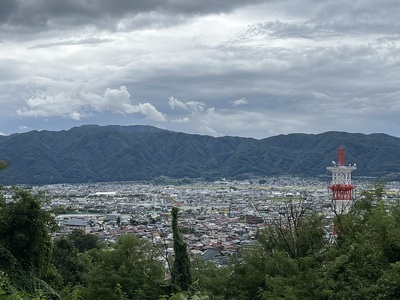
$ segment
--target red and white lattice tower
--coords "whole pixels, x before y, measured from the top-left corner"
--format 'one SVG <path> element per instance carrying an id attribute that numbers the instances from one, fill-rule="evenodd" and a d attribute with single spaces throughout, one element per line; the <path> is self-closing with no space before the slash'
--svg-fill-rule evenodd
<path id="1" fill-rule="evenodd" d="M 332 174 L 332 182 L 328 187 L 330 191 L 330 197 L 332 201 L 333 210 L 335 214 L 339 214 L 347 212 L 350 205 L 354 199 L 354 191 L 355 187 L 352 183 L 351 178 L 351 173 L 356 169 L 356 165 L 351 165 L 345 166 L 345 153 L 344 148 L 340 147 L 338 150 L 338 162 L 332 161 L 333 166 L 327 167 L 327 168 Z"/>

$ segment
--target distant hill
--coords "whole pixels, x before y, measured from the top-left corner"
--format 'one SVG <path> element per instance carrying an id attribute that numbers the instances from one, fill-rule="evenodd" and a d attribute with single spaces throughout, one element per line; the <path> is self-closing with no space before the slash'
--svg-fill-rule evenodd
<path id="1" fill-rule="evenodd" d="M 10 160 L 10 168 L 5 172 L 0 172 L 0 182 L 4 184 L 15 184 L 20 183 L 33 184 L 114 181 L 147 180 L 163 176 L 178 178 L 202 178 L 210 180 L 225 178 L 240 179 L 276 175 L 289 175 L 310 176 L 327 175 L 326 167 L 331 165 L 331 161 L 337 159 L 337 147 L 345 146 L 347 163 L 357 163 L 357 169 L 353 174 L 360 176 L 386 176 L 395 178 L 400 172 L 400 139 L 384 134 L 356 134 L 341 132 L 328 132 L 320 134 L 293 134 L 276 136 L 260 140 L 237 137 L 214 137 L 174 132 L 149 126 L 107 126 L 87 125 L 64 131 L 33 131 L 0 138 L 0 159 Z"/>

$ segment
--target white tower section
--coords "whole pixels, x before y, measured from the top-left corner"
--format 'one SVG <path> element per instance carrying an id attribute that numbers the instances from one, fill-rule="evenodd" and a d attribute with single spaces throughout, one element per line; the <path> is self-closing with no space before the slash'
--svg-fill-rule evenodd
<path id="1" fill-rule="evenodd" d="M 358 168 L 354 165 L 344 166 L 336 166 L 336 165 L 331 167 L 327 167 L 327 171 L 328 169 L 332 174 L 332 178 L 331 185 L 344 185 L 344 186 L 352 184 L 351 173 Z"/>
<path id="2" fill-rule="evenodd" d="M 348 209 L 350 204 L 353 199 L 353 191 L 355 187 L 352 183 L 351 174 L 356 169 L 356 165 L 351 165 L 345 166 L 345 156 L 343 148 L 338 148 L 338 156 L 339 166 L 333 161 L 333 166 L 327 168 L 332 174 L 332 178 L 331 185 L 328 187 L 331 192 L 332 205 L 335 213 L 345 213 Z"/>

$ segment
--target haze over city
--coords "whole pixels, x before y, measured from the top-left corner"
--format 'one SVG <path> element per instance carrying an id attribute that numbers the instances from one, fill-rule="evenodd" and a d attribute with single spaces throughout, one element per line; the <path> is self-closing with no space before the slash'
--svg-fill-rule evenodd
<path id="1" fill-rule="evenodd" d="M 314 1 L 310 0 L 276 1 L 259 0 L 241 1 L 127 1 L 98 0 L 94 6 L 89 0 L 61 1 L 50 0 L 32 1 L 0 0 L 0 135 L 35 130 L 61 130 L 85 124 L 151 125 L 171 130 L 218 136 L 228 135 L 259 138 L 295 132 L 319 133 L 331 130 L 366 133 L 382 132 L 399 137 L 400 127 L 398 117 L 400 110 L 399 98 L 400 74 L 398 70 L 399 62 L 400 2 L 394 0 L 380 1 Z"/>

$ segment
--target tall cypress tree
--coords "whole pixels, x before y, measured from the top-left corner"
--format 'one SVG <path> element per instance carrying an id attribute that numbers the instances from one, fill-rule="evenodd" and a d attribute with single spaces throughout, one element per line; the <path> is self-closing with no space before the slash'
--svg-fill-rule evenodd
<path id="1" fill-rule="evenodd" d="M 178 220 L 177 222 L 179 208 L 173 206 L 172 211 L 172 226 L 174 246 L 175 259 L 172 268 L 171 272 L 172 286 L 173 292 L 183 291 L 187 291 L 191 285 L 192 281 L 190 270 L 190 259 L 187 252 L 187 248 L 186 244 L 183 240 L 183 238 L 178 226 Z"/>

